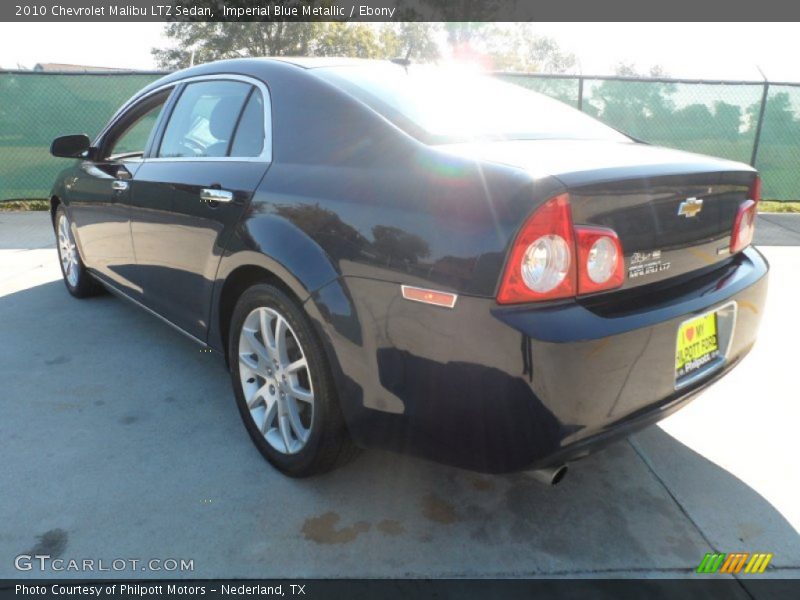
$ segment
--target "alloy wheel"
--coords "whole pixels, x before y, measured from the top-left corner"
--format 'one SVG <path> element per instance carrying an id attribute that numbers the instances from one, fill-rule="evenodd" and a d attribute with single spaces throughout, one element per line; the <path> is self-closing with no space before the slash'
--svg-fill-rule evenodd
<path id="1" fill-rule="evenodd" d="M 59 218 L 58 225 L 58 241 L 59 255 L 65 277 L 71 287 L 76 287 L 78 282 L 78 257 L 76 247 L 70 229 L 69 221 L 66 216 L 62 214 Z"/>
<path id="2" fill-rule="evenodd" d="M 308 362 L 299 340 L 284 316 L 272 308 L 260 307 L 250 312 L 244 322 L 239 336 L 239 373 L 245 400 L 252 420 L 270 446 L 282 454 L 296 454 L 305 446 L 310 436 L 314 406 L 314 394 Z"/>

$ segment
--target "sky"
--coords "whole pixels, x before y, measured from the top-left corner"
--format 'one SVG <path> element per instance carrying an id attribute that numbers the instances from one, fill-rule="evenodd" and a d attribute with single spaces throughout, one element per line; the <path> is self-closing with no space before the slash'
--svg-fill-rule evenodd
<path id="1" fill-rule="evenodd" d="M 535 23 L 535 33 L 555 38 L 562 48 L 577 55 L 581 72 L 588 75 L 612 74 L 615 65 L 621 62 L 632 63 L 645 72 L 654 65 L 661 65 L 672 77 L 761 80 L 759 68 L 773 81 L 800 81 L 800 24 L 794 23 Z M 152 69 L 156 67 L 150 53 L 151 47 L 169 45 L 163 34 L 164 23 L 0 23 L 0 68 L 32 67 L 40 61 L 136 69 Z M 65 42 L 65 29 L 69 29 L 69 42 Z"/>

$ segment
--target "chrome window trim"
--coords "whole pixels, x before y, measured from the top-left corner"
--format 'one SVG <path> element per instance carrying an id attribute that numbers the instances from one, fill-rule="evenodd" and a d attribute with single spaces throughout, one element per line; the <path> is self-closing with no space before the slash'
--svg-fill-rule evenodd
<path id="1" fill-rule="evenodd" d="M 146 157 L 142 159 L 142 163 L 157 162 L 255 162 L 271 163 L 273 154 L 272 143 L 272 112 L 271 97 L 268 86 L 261 80 L 247 76 L 235 74 L 210 74 L 189 77 L 172 81 L 150 90 L 144 95 L 129 103 L 119 111 L 113 120 L 104 130 L 98 138 L 105 136 L 106 132 L 111 129 L 119 118 L 135 105 L 149 97 L 170 88 L 175 88 L 180 85 L 206 81 L 225 80 L 238 81 L 253 85 L 261 92 L 264 105 L 264 144 L 260 156 L 252 157 Z M 170 113 L 167 123 L 172 116 Z"/>
<path id="2" fill-rule="evenodd" d="M 165 84 L 140 96 L 136 96 L 129 99 L 117 110 L 105 126 L 92 142 L 93 147 L 99 146 L 104 143 L 107 135 L 118 125 L 120 120 L 131 110 L 153 96 L 167 89 L 178 87 L 181 82 L 173 82 L 168 84 Z M 174 89 L 172 89 L 164 102 L 165 107 L 169 101 Z M 157 127 L 160 123 L 161 115 L 156 123 Z M 151 141 L 148 137 L 148 146 Z M 157 130 L 156 126 L 153 131 Z"/>

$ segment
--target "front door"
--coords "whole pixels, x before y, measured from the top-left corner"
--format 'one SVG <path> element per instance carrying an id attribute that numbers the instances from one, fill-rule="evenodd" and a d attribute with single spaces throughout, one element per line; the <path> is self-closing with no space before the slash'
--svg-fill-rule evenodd
<path id="1" fill-rule="evenodd" d="M 190 334 L 202 340 L 206 338 L 213 286 L 223 249 L 269 165 L 264 129 L 265 105 L 261 89 L 246 81 L 217 78 L 187 83 L 181 90 L 160 140 L 136 172 L 130 184 L 131 229 L 136 259 L 136 283 L 143 289 L 143 303 Z"/>
<path id="2" fill-rule="evenodd" d="M 130 233 L 130 182 L 141 165 L 145 149 L 169 94 L 168 90 L 148 98 L 125 113 L 111 128 L 104 137 L 92 160 L 84 160 L 65 182 L 72 220 L 78 231 L 81 254 L 88 267 L 138 300 L 141 290 L 130 281 L 136 262 Z"/>

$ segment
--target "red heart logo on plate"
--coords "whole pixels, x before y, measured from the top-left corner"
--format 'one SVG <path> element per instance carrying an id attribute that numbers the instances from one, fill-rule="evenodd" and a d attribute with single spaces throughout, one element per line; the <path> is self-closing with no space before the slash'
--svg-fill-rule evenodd
<path id="1" fill-rule="evenodd" d="M 691 342 L 694 336 L 695 331 L 694 327 L 690 327 L 692 328 L 688 328 L 685 332 L 685 336 L 688 341 Z"/>

